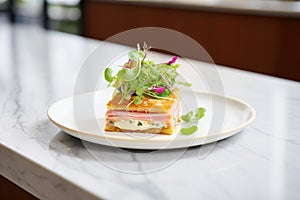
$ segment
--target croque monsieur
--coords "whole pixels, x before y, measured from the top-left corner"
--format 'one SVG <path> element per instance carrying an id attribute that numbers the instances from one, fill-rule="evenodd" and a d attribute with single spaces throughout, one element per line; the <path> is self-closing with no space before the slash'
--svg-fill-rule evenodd
<path id="1" fill-rule="evenodd" d="M 179 89 L 174 84 L 181 84 L 188 87 L 191 84 L 184 82 L 176 82 L 176 77 L 180 76 L 177 70 L 179 64 L 175 63 L 178 56 L 174 56 L 168 63 L 159 63 L 157 64 L 146 58 L 149 48 L 145 43 L 142 49 L 138 46 L 137 50 L 131 50 L 128 54 L 129 59 L 120 69 L 115 75 L 112 75 L 113 71 L 111 68 L 106 68 L 104 72 L 104 76 L 107 82 L 109 82 L 108 86 L 111 86 L 115 88 L 112 98 L 107 104 L 105 131 L 118 132 L 140 132 L 162 134 L 166 134 L 171 135 L 175 130 L 180 119 L 180 106 L 178 94 Z"/>
<path id="2" fill-rule="evenodd" d="M 180 104 L 178 98 L 178 88 L 166 98 L 162 99 L 157 99 L 147 96 L 143 98 L 140 104 L 136 105 L 133 103 L 128 106 L 128 104 L 132 101 L 134 97 L 129 100 L 125 100 L 120 103 L 121 96 L 122 97 L 120 93 L 115 95 L 112 100 L 107 103 L 106 122 L 105 129 L 106 131 L 121 132 L 125 131 L 128 132 L 141 132 L 161 134 L 166 134 L 171 135 L 175 131 L 176 127 L 180 120 Z"/>

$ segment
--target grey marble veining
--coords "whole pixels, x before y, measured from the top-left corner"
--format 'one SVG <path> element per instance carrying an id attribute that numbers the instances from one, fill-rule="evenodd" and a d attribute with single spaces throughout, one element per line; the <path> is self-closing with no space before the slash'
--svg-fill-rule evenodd
<path id="1" fill-rule="evenodd" d="M 0 142 L 0 173 L 23 188 L 42 199 L 94 199 L 98 198 L 109 199 L 270 199 L 299 199 L 300 169 L 300 92 L 300 83 L 222 67 L 218 69 L 222 78 L 226 95 L 232 96 L 246 101 L 254 107 L 257 113 L 257 119 L 239 134 L 217 143 L 212 152 L 203 159 L 198 158 L 200 147 L 194 147 L 183 152 L 179 159 L 152 173 L 135 174 L 122 172 L 113 168 L 142 172 L 146 169 L 164 164 L 166 159 L 177 154 L 183 150 L 164 150 L 159 152 L 149 160 L 145 160 L 144 154 L 152 152 L 129 150 L 85 143 L 64 133 L 54 126 L 47 118 L 47 108 L 58 99 L 72 95 L 76 78 L 81 64 L 89 53 L 99 42 L 85 39 L 76 36 L 54 32 L 47 32 L 39 28 L 27 26 L 11 26 L 3 24 L 0 29 Z M 100 156 L 101 160 L 95 159 L 94 155 Z"/>

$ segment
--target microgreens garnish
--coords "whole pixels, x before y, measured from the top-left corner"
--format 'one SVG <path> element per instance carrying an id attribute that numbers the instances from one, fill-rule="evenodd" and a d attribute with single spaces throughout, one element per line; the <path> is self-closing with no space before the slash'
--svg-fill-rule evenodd
<path id="1" fill-rule="evenodd" d="M 198 120 L 199 120 L 205 116 L 206 109 L 201 107 L 200 107 L 195 110 L 196 111 L 191 111 L 187 113 L 186 114 L 181 116 L 181 119 L 188 124 L 194 124 L 198 122 Z M 198 130 L 197 126 L 193 125 L 192 126 L 184 128 L 181 128 L 180 132 L 185 135 L 189 135 L 192 134 Z"/>
<path id="2" fill-rule="evenodd" d="M 186 114 L 181 116 L 181 119 L 186 122 L 192 123 L 196 122 L 201 119 L 201 118 L 205 116 L 205 113 L 206 109 L 201 107 L 197 108 L 195 111 L 191 111 Z"/>
<path id="3" fill-rule="evenodd" d="M 105 80 L 109 82 L 108 86 L 112 86 L 116 89 L 114 94 L 121 93 L 122 97 L 119 103 L 120 103 L 124 100 L 130 100 L 133 96 L 133 100 L 129 104 L 129 105 L 133 103 L 136 105 L 140 104 L 145 96 L 148 96 L 159 99 L 169 99 L 168 96 L 173 92 L 175 84 L 179 84 L 185 86 L 191 86 L 191 83 L 185 82 L 176 82 L 176 78 L 180 75 L 177 71 L 179 64 L 175 63 L 178 57 L 174 56 L 169 62 L 165 63 L 161 63 L 157 64 L 147 58 L 147 54 L 149 53 L 151 47 L 144 43 L 142 49 L 138 43 L 137 49 L 131 50 L 128 54 L 129 59 L 114 76 L 111 68 L 106 68 L 104 74 Z"/>

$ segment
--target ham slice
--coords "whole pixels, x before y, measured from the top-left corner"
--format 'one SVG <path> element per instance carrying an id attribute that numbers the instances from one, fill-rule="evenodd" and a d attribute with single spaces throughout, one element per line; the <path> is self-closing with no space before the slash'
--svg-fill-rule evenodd
<path id="1" fill-rule="evenodd" d="M 152 113 L 138 112 L 134 112 L 119 110 L 108 110 L 106 114 L 106 119 L 115 121 L 116 120 L 130 119 L 133 120 L 152 121 L 161 121 L 165 122 L 166 121 L 170 121 L 171 118 L 172 120 L 172 115 L 168 114 L 160 113 Z"/>
<path id="2" fill-rule="evenodd" d="M 106 119 L 109 120 L 115 121 L 120 120 L 129 120 L 127 119 L 134 120 L 138 120 L 151 122 L 154 121 L 165 122 L 169 122 L 173 120 L 173 116 L 177 116 L 179 113 L 179 108 L 178 103 L 175 103 L 172 107 L 172 109 L 167 113 L 140 112 L 133 111 L 119 110 L 108 110 L 106 114 Z"/>

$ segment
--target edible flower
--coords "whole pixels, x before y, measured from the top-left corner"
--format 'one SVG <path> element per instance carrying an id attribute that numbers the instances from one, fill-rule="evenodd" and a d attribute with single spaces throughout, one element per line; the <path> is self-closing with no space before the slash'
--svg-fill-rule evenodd
<path id="1" fill-rule="evenodd" d="M 148 89 L 150 90 L 154 90 L 156 94 L 162 94 L 164 92 L 165 88 L 164 86 L 159 87 L 155 86 L 153 86 Z"/>
<path id="2" fill-rule="evenodd" d="M 177 56 L 173 56 L 172 59 L 166 64 L 170 65 L 175 63 L 178 57 Z"/>

